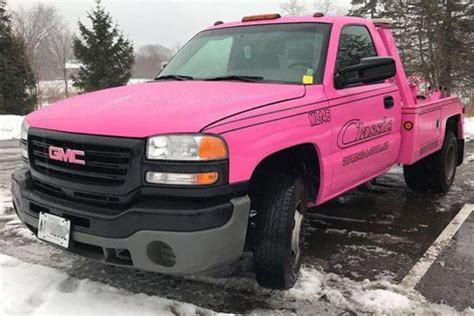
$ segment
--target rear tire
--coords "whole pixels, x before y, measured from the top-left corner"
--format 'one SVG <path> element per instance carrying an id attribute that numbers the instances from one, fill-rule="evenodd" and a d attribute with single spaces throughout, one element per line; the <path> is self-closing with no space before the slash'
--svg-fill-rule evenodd
<path id="1" fill-rule="evenodd" d="M 452 132 L 448 131 L 445 137 L 442 149 L 419 161 L 412 165 L 404 165 L 404 173 L 405 181 L 412 190 L 419 192 L 444 193 L 449 190 L 454 180 L 456 172 L 458 151 L 457 146 L 457 141 L 455 136 Z"/>
<path id="2" fill-rule="evenodd" d="M 307 209 L 307 194 L 304 182 L 299 176 L 283 175 L 272 181 L 263 200 L 257 218 L 257 233 L 254 254 L 254 262 L 256 277 L 259 284 L 264 287 L 274 289 L 289 289 L 295 284 L 301 266 L 303 238 L 303 222 Z"/>

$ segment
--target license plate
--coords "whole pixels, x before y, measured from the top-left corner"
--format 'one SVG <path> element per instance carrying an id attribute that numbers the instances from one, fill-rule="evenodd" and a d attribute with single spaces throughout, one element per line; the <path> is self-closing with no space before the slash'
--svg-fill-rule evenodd
<path id="1" fill-rule="evenodd" d="M 53 243 L 65 248 L 68 248 L 69 244 L 70 230 L 70 220 L 64 218 L 49 214 L 41 212 L 39 216 L 38 237 L 43 240 Z"/>

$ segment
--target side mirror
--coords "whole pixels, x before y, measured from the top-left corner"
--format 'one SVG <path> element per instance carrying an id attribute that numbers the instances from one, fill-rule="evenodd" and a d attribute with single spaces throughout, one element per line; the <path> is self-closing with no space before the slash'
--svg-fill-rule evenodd
<path id="1" fill-rule="evenodd" d="M 356 84 L 377 82 L 385 80 L 395 76 L 396 72 L 396 67 L 394 59 L 390 57 L 370 57 L 361 59 L 359 64 L 347 67 L 339 71 L 335 79 L 336 88 L 342 88 Z"/>

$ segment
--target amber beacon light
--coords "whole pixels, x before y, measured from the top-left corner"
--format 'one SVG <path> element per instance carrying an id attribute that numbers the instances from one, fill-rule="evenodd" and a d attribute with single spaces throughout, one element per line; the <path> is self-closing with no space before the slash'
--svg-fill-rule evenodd
<path id="1" fill-rule="evenodd" d="M 253 21 L 270 20 L 277 19 L 281 18 L 281 15 L 279 14 L 265 14 L 261 15 L 247 16 L 242 19 L 242 22 L 249 22 Z"/>

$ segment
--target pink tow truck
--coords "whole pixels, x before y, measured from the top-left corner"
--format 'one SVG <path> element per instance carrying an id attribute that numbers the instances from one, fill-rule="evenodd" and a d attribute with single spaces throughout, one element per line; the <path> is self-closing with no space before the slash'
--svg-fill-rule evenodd
<path id="1" fill-rule="evenodd" d="M 294 285 L 301 265 L 304 221 L 308 208 L 317 206 L 386 172 L 395 164 L 403 164 L 406 184 L 415 191 L 438 193 L 447 192 L 463 159 L 463 106 L 458 98 L 439 93 L 421 96 L 409 84 L 387 22 L 350 17 L 325 17 L 320 14 L 304 17 L 281 17 L 277 14 L 247 17 L 236 23 L 218 23 L 196 35 L 170 62 L 152 82 L 89 93 L 62 101 L 27 116 L 22 131 L 22 154 L 27 166 L 14 173 L 12 181 L 13 202 L 18 216 L 40 239 L 86 257 L 112 264 L 171 274 L 192 274 L 216 271 L 236 262 L 246 252 L 253 253 L 256 278 L 260 286 L 286 290 Z"/>

